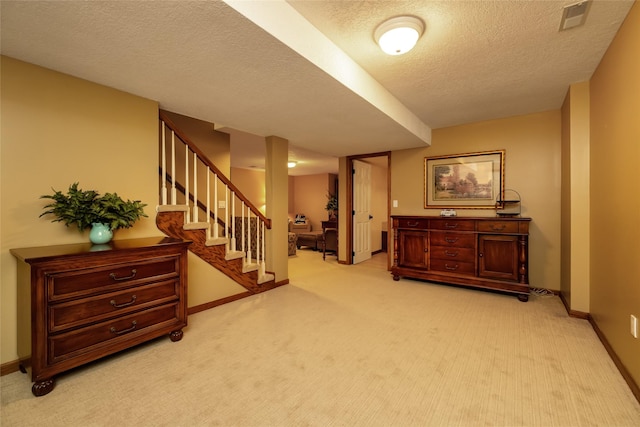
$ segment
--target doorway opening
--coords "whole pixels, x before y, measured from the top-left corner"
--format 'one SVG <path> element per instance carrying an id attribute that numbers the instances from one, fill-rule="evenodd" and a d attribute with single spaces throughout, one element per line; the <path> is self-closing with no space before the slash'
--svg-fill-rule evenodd
<path id="1" fill-rule="evenodd" d="M 390 235 L 389 230 L 391 206 L 390 194 L 391 182 L 390 170 L 391 152 L 383 152 L 346 157 L 346 168 L 348 172 L 346 178 L 346 207 L 345 240 L 346 251 L 345 264 L 353 264 L 368 258 L 363 252 L 369 251 L 374 254 L 386 250 L 387 256 L 387 269 L 390 269 Z M 370 179 L 358 180 L 356 179 L 354 162 L 361 162 L 371 165 L 371 174 Z M 370 211 L 366 214 L 359 200 L 366 197 L 366 189 L 362 188 L 368 181 L 370 185 Z M 363 239 L 362 235 L 363 231 L 370 234 Z M 364 224 L 367 216 L 370 224 Z M 361 195 L 364 190 L 365 196 Z"/>

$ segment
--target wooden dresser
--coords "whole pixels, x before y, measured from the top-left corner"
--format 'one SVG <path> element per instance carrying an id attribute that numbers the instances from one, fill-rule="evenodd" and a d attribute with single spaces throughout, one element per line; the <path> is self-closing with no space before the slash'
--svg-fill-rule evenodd
<path id="1" fill-rule="evenodd" d="M 174 341 L 180 340 L 187 322 L 187 249 L 190 242 L 169 238 L 155 237 L 149 238 L 114 241 L 106 245 L 76 244 L 15 249 L 9 251 L 18 259 L 18 354 L 21 360 L 30 360 L 34 395 L 41 396 L 50 392 L 55 384 L 54 375 L 166 334 Z"/>
<path id="2" fill-rule="evenodd" d="M 528 270 L 528 229 L 531 218 L 475 218 L 453 217 L 403 216 L 392 216 L 393 226 L 393 260 L 392 273 L 394 281 L 403 276 L 437 282 L 503 291 L 516 294 L 521 301 L 527 301 L 529 293 Z"/>

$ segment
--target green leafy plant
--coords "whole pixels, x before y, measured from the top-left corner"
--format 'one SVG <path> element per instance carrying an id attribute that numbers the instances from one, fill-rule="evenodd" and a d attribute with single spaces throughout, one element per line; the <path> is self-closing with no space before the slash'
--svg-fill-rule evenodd
<path id="1" fill-rule="evenodd" d="M 334 212 L 338 210 L 338 200 L 336 196 L 331 194 L 327 194 L 327 203 L 325 209 L 326 210 L 332 212 Z"/>
<path id="2" fill-rule="evenodd" d="M 44 195 L 39 198 L 52 200 L 53 201 L 44 207 L 45 211 L 39 216 L 52 215 L 56 216 L 51 222 L 63 222 L 67 227 L 75 225 L 81 232 L 97 223 L 107 224 L 111 230 L 123 228 L 129 228 L 142 217 L 147 217 L 143 209 L 146 205 L 137 200 L 124 200 L 115 193 L 107 193 L 101 196 L 98 192 L 91 190 L 86 191 L 78 188 L 78 182 L 69 186 L 67 194 L 51 189 L 55 192 L 50 195 Z"/>

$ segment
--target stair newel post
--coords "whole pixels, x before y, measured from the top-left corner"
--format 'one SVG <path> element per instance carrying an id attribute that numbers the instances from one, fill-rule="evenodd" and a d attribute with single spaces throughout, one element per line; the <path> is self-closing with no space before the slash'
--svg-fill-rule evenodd
<path id="1" fill-rule="evenodd" d="M 193 218 L 193 222 L 197 223 L 199 221 L 198 195 L 198 190 L 197 167 L 197 155 L 194 151 L 193 156 L 193 177 L 194 195 Z"/>
<path id="2" fill-rule="evenodd" d="M 189 167 L 189 148 L 187 144 L 185 144 L 185 204 L 187 207 L 185 214 L 185 219 L 187 224 L 191 222 L 190 209 L 188 209 L 190 202 L 190 190 Z"/>
<path id="3" fill-rule="evenodd" d="M 211 172 L 209 167 L 207 165 L 206 174 L 206 221 L 208 225 L 207 232 L 207 238 L 208 240 L 211 236 L 211 232 L 210 209 L 210 174 Z"/>
<path id="4" fill-rule="evenodd" d="M 175 132 L 176 131 L 172 130 L 172 134 L 171 157 L 171 177 L 172 181 L 171 200 L 171 205 L 176 205 L 177 203 L 176 175 L 175 168 L 176 162 L 175 153 L 176 155 L 175 142 Z"/>
<path id="5" fill-rule="evenodd" d="M 162 175 L 161 204 L 163 205 L 167 205 L 167 196 L 166 173 L 166 126 L 164 122 L 165 121 L 161 121 L 162 133 L 162 153 L 161 157 L 162 167 Z"/>
<path id="6" fill-rule="evenodd" d="M 214 173 L 214 228 L 214 237 L 216 240 L 219 236 L 218 213 L 218 177 L 216 173 Z"/>

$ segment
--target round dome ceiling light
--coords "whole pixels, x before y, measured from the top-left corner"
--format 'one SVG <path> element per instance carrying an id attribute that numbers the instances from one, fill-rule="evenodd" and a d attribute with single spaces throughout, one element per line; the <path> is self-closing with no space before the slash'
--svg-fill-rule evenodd
<path id="1" fill-rule="evenodd" d="M 377 27 L 374 33 L 375 40 L 383 51 L 390 55 L 401 55 L 411 50 L 414 46 L 424 31 L 425 26 L 422 20 L 413 16 L 397 16 L 382 23 Z"/>

